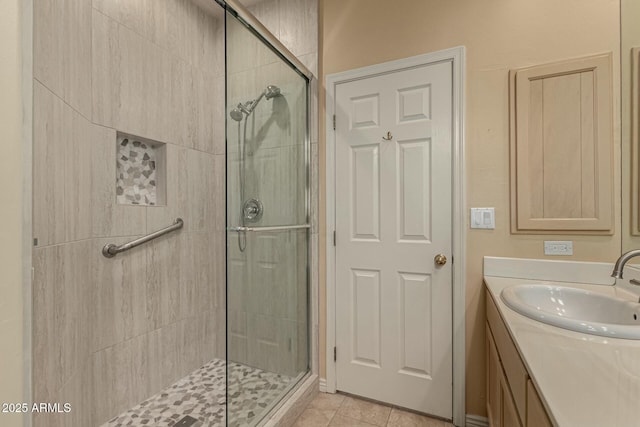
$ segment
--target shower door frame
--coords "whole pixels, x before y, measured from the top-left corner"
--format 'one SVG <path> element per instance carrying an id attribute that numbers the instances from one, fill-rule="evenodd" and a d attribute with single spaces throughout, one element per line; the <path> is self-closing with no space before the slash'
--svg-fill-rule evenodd
<path id="1" fill-rule="evenodd" d="M 336 363 L 334 356 L 334 350 L 336 346 L 336 314 L 335 247 L 332 243 L 336 226 L 335 207 L 336 188 L 335 184 L 335 132 L 333 122 L 336 113 L 335 90 L 338 84 L 415 67 L 448 61 L 452 63 L 452 99 L 453 103 L 452 150 L 453 161 L 452 166 L 452 258 L 456 261 L 453 265 L 452 290 L 452 310 L 453 315 L 452 342 L 453 389 L 452 398 L 452 416 L 454 425 L 465 425 L 465 384 L 466 380 L 465 355 L 465 282 L 466 278 L 465 247 L 466 238 L 464 149 L 465 73 L 465 46 L 461 46 L 327 75 L 326 80 L 326 110 L 325 114 L 326 156 L 326 226 L 325 230 L 326 252 L 326 316 L 325 320 L 326 332 L 325 356 L 326 364 L 326 382 L 321 384 L 321 391 L 335 393 L 337 389 Z"/>
<path id="2" fill-rule="evenodd" d="M 305 172 L 305 220 L 308 227 L 306 232 L 307 240 L 306 270 L 307 304 L 307 372 L 303 373 L 297 381 L 289 386 L 287 391 L 280 399 L 269 404 L 263 417 L 258 420 L 255 425 L 260 426 L 288 416 L 291 410 L 301 411 L 313 395 L 312 390 L 318 388 L 318 356 L 319 346 L 317 333 L 318 313 L 318 290 L 317 281 L 312 279 L 318 277 L 317 264 L 312 268 L 312 254 L 318 252 L 313 250 L 312 243 L 313 228 L 318 226 L 312 223 L 314 217 L 311 211 L 313 206 L 311 202 L 312 192 L 311 137 L 312 83 L 315 79 L 313 73 L 292 53 L 256 18 L 237 0 L 215 0 L 225 11 L 241 22 L 297 73 L 306 81 L 306 105 L 304 150 Z M 228 117 L 225 113 L 225 140 L 227 133 Z M 228 335 L 227 325 L 225 327 L 225 342 Z M 225 279 L 225 289 L 227 286 L 228 268 Z M 294 399 L 293 405 L 284 405 Z M 227 230 L 224 234 L 228 237 L 228 223 L 226 226 Z M 228 257 L 228 249 L 226 249 L 225 262 Z M 227 40 L 225 23 L 225 46 Z M 225 60 L 225 80 L 226 78 L 226 58 Z M 227 92 L 225 83 L 225 102 Z M 225 187 L 225 200 L 227 191 Z M 300 404 L 296 404 L 296 399 Z"/>

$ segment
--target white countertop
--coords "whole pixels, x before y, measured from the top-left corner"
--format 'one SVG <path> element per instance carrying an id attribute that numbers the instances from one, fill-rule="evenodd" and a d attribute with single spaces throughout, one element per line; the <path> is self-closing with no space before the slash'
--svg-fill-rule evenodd
<path id="1" fill-rule="evenodd" d="M 570 331 L 538 322 L 521 315 L 507 307 L 500 298 L 501 289 L 511 285 L 540 283 L 564 286 L 573 286 L 637 301 L 637 297 L 618 286 L 594 285 L 508 277 L 487 276 L 485 282 L 536 386 L 547 410 L 555 425 L 562 427 L 617 427 L 640 426 L 640 340 L 612 339 Z M 485 262 L 485 274 L 493 271 Z"/>

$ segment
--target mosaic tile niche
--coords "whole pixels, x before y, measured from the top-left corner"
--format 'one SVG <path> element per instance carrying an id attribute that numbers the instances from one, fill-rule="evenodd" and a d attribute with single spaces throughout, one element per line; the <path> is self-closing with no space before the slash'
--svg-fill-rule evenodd
<path id="1" fill-rule="evenodd" d="M 165 144 L 130 135 L 118 134 L 117 139 L 116 168 L 116 198 L 118 204 L 129 205 L 156 206 L 165 204 L 164 180 L 165 172 Z"/>

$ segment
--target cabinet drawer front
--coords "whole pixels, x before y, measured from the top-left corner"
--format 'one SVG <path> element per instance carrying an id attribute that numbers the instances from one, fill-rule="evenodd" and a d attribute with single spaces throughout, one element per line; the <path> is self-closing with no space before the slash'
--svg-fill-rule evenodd
<path id="1" fill-rule="evenodd" d="M 493 299 L 487 290 L 486 295 L 487 317 L 499 355 L 503 367 L 506 375 L 506 378 L 512 393 L 516 407 L 521 419 L 524 419 L 526 414 L 526 398 L 528 374 L 513 342 L 500 315 Z"/>

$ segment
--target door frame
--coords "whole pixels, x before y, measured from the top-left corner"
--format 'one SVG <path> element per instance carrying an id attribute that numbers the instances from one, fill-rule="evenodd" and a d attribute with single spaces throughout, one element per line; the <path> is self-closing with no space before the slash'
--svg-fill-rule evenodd
<path id="1" fill-rule="evenodd" d="M 441 62 L 452 62 L 452 121 L 453 125 L 452 134 L 452 255 L 454 260 L 452 283 L 452 313 L 453 377 L 452 416 L 455 425 L 464 425 L 465 413 L 465 244 L 466 238 L 464 152 L 464 127 L 465 91 L 464 87 L 465 65 L 465 46 L 452 48 L 327 75 L 326 80 L 326 112 L 325 116 L 326 130 L 326 227 L 325 231 L 326 255 L 326 382 L 321 380 L 321 390 L 335 394 L 337 384 L 336 365 L 333 352 L 336 345 L 336 314 L 335 247 L 332 242 L 336 223 L 335 218 L 335 154 L 336 136 L 333 127 L 333 116 L 335 112 L 335 96 L 337 85 L 353 81 Z"/>

